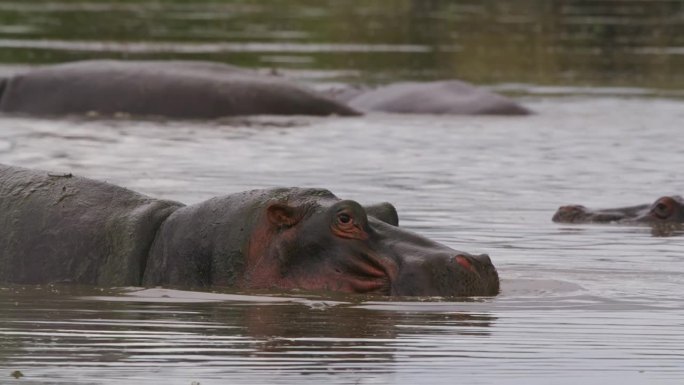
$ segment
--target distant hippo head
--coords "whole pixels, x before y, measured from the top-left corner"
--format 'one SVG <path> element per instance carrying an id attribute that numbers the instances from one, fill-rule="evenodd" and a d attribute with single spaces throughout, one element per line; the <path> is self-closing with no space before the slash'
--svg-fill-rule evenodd
<path id="1" fill-rule="evenodd" d="M 500 289 L 496 270 L 487 255 L 473 255 L 455 250 L 398 227 L 396 210 L 388 203 L 365 208 L 353 200 L 341 200 L 325 190 L 309 189 L 277 189 L 256 191 L 215 199 L 179 210 L 170 217 L 162 228 L 161 243 L 155 246 L 155 250 L 165 250 L 166 256 L 152 254 L 152 266 L 148 266 L 146 284 L 172 283 L 194 276 L 192 284 L 235 286 L 245 288 L 264 288 L 318 290 L 351 293 L 369 293 L 397 296 L 453 296 L 496 295 Z M 165 266 L 183 266 L 200 274 L 184 271 L 158 272 L 159 268 Z M 162 260 L 194 261 L 190 263 L 158 263 Z"/>
<path id="2" fill-rule="evenodd" d="M 665 196 L 658 199 L 652 204 L 647 204 L 617 208 L 608 209 L 592 210 L 580 205 L 572 205 L 562 206 L 557 210 L 552 219 L 554 222 L 565 223 L 653 223 L 684 223 L 684 199 L 680 196 Z"/>

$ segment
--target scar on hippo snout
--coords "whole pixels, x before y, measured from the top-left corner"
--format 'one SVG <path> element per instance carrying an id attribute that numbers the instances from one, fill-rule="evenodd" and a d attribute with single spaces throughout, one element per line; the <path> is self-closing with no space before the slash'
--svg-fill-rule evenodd
<path id="1" fill-rule="evenodd" d="M 454 256 L 455 261 L 460 265 L 469 270 L 469 271 L 476 272 L 470 261 L 463 255 L 458 255 Z"/>

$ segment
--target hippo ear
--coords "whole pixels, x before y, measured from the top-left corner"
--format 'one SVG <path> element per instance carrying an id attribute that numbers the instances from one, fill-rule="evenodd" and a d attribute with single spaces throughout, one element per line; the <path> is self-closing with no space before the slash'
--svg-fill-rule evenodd
<path id="1" fill-rule="evenodd" d="M 300 218 L 295 207 L 290 206 L 285 204 L 275 203 L 268 206 L 267 211 L 267 215 L 270 222 L 275 225 L 279 227 L 289 227 L 294 225 L 299 222 Z"/>
<path id="2" fill-rule="evenodd" d="M 387 202 L 376 204 L 374 205 L 364 206 L 368 216 L 374 217 L 384 222 L 394 226 L 399 226 L 399 221 L 398 214 L 396 208 L 391 204 Z"/>

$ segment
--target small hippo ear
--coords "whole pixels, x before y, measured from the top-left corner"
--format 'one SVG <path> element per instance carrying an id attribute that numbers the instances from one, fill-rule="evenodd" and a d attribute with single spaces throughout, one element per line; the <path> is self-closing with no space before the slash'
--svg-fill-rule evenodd
<path id="1" fill-rule="evenodd" d="M 368 216 L 372 216 L 384 222 L 394 226 L 399 226 L 399 219 L 397 211 L 395 207 L 391 204 L 387 202 L 376 204 L 374 205 L 364 206 Z"/>
<path id="2" fill-rule="evenodd" d="M 275 203 L 268 206 L 267 211 L 267 215 L 270 222 L 275 225 L 279 227 L 289 227 L 294 225 L 299 222 L 300 218 L 295 207 L 290 206 L 285 204 Z"/>

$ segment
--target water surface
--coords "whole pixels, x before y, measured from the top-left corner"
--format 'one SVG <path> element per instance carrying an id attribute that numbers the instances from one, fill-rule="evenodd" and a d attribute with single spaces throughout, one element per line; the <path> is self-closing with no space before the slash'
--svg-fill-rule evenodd
<path id="1" fill-rule="evenodd" d="M 682 194 L 684 96 L 684 2 L 676 0 L 460 1 L 216 0 L 206 1 L 108 0 L 0 1 L 0 76 L 37 65 L 89 58 L 210 60 L 270 70 L 320 85 L 460 78 L 515 95 L 537 114 L 529 117 L 443 117 L 376 115 L 357 118 L 240 118 L 201 122 L 120 119 L 0 117 L 0 163 L 82 175 L 115 183 L 152 196 L 190 203 L 247 189 L 281 186 L 327 187 L 341 197 L 368 203 L 390 200 L 399 210 L 401 225 L 464 251 L 490 254 L 502 277 L 502 292 L 497 298 L 401 300 L 302 293 L 196 293 L 161 289 L 119 288 L 100 289 L 66 286 L 0 287 L 0 383 L 19 384 L 350 384 L 481 383 L 532 384 L 681 384 L 684 379 L 684 238 L 681 231 L 656 237 L 648 227 L 553 224 L 550 219 L 558 205 L 576 203 L 599 207 L 648 203 L 665 194 Z"/>
<path id="2" fill-rule="evenodd" d="M 538 114 L 528 117 L 441 117 L 378 115 L 356 118 L 244 118 L 211 122 L 0 118 L 0 163 L 79 174 L 112 182 L 153 196 L 193 203 L 221 194 L 271 186 L 316 186 L 329 188 L 339 196 L 364 202 L 391 201 L 399 208 L 401 225 L 465 251 L 490 254 L 502 277 L 501 296 L 462 301 L 387 302 L 384 298 L 329 297 L 298 292 L 260 297 L 234 293 L 201 294 L 173 291 L 98 290 L 60 286 L 0 288 L 0 372 L 7 383 L 151 384 L 296 383 L 454 383 L 646 383 L 679 384 L 684 376 L 684 284 L 684 259 L 681 234 L 655 238 L 648 227 L 553 224 L 550 219 L 557 206 L 572 202 L 598 207 L 649 202 L 661 195 L 681 192 L 683 102 L 654 98 L 570 96 L 562 98 L 521 100 Z M 19 369 L 26 377 L 15 381 L 9 374 Z"/>

